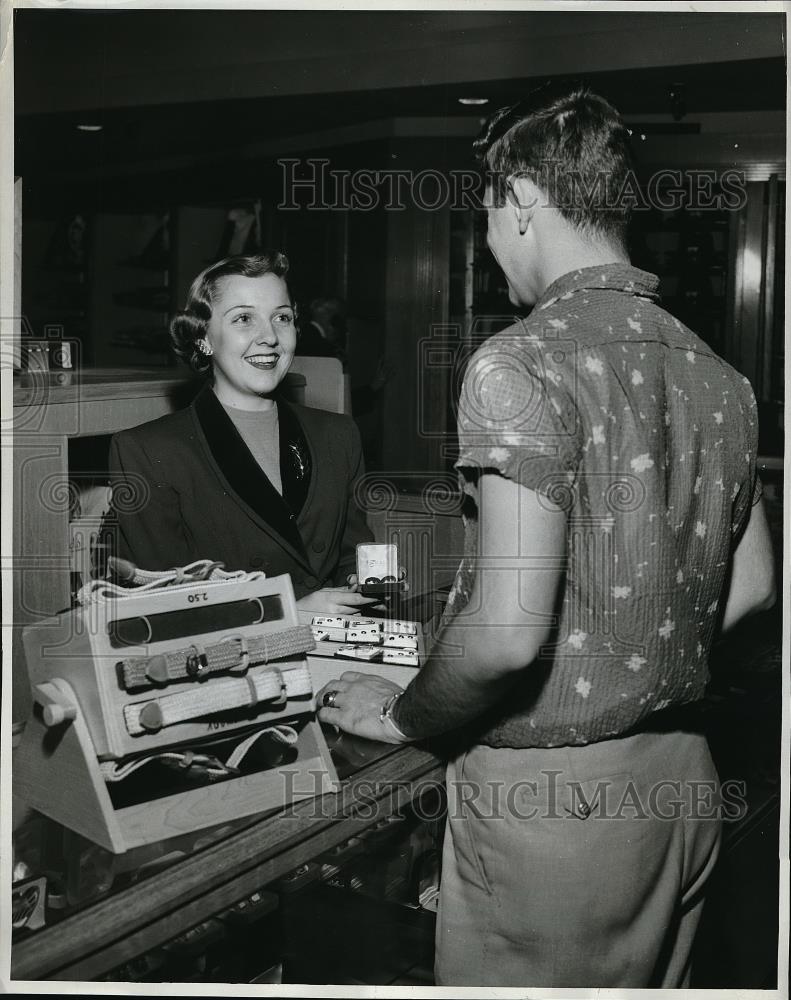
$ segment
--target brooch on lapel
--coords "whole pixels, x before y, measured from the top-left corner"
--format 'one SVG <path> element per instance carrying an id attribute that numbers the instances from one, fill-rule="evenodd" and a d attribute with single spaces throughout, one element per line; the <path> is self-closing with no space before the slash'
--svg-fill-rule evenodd
<path id="1" fill-rule="evenodd" d="M 304 479 L 307 473 L 308 461 L 307 457 L 298 443 L 294 442 L 290 442 L 288 446 L 292 456 L 294 471 L 297 479 Z"/>

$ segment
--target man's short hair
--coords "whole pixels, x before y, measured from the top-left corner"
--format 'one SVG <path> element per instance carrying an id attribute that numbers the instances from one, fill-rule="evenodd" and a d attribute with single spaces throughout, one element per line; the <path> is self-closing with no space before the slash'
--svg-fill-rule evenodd
<path id="1" fill-rule="evenodd" d="M 333 315 L 339 314 L 342 315 L 345 313 L 345 304 L 343 300 L 336 295 L 328 294 L 323 294 L 310 301 L 309 310 L 312 315 L 320 311 L 326 310 Z"/>
<path id="2" fill-rule="evenodd" d="M 631 205 L 628 198 L 620 197 L 632 168 L 629 133 L 619 114 L 606 100 L 582 85 L 555 84 L 550 82 L 532 92 L 524 101 L 498 111 L 487 120 L 474 144 L 475 154 L 497 198 L 503 198 L 509 178 L 527 175 L 548 197 L 551 204 L 576 227 L 625 243 Z"/>

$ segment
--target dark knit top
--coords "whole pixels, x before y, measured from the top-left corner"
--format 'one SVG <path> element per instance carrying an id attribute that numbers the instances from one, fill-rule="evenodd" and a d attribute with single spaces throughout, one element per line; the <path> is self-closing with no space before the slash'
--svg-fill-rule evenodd
<path id="1" fill-rule="evenodd" d="M 477 474 L 492 470 L 545 496 L 568 511 L 566 570 L 557 630 L 502 703 L 482 721 L 478 741 L 493 746 L 524 747 L 584 744 L 622 735 L 660 709 L 701 698 L 708 678 L 707 662 L 723 593 L 729 554 L 760 489 L 756 476 L 757 409 L 750 385 L 699 338 L 657 305 L 658 278 L 631 266 L 613 265 L 582 269 L 559 278 L 547 290 L 526 320 L 492 337 L 474 354 L 466 373 L 459 406 L 459 476 L 473 512 L 465 518 L 465 556 L 450 595 L 447 615 L 457 613 L 469 600 L 477 542 Z"/>

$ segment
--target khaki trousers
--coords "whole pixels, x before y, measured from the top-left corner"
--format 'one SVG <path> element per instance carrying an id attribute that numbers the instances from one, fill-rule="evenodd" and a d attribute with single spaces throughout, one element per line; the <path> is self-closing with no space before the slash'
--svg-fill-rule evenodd
<path id="1" fill-rule="evenodd" d="M 436 985 L 541 987 L 682 987 L 689 984 L 691 949 L 702 908 L 703 887 L 716 861 L 721 831 L 719 783 L 704 736 L 684 732 L 644 733 L 582 747 L 512 750 L 475 746 L 447 766 L 448 807 L 436 941 Z"/>

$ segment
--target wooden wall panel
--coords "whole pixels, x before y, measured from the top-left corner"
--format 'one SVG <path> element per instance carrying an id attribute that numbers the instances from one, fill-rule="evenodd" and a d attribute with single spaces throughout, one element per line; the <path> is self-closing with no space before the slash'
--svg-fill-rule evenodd
<path id="1" fill-rule="evenodd" d="M 440 367 L 430 368 L 424 364 L 423 353 L 432 330 L 448 321 L 450 215 L 446 206 L 430 212 L 406 200 L 405 208 L 388 212 L 387 224 L 386 328 L 386 352 L 395 372 L 384 391 L 383 470 L 417 475 L 441 471 L 446 463 L 442 455 L 448 412 L 449 372 Z"/>

